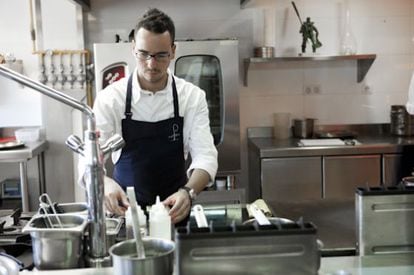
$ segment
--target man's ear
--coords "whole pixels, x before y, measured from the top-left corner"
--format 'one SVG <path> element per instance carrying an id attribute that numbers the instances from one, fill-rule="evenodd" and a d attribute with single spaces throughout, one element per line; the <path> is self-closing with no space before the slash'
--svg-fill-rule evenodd
<path id="1" fill-rule="evenodd" d="M 171 60 L 175 58 L 176 44 L 173 44 L 172 47 L 172 53 L 170 57 Z"/>
<path id="2" fill-rule="evenodd" d="M 135 40 L 130 41 L 132 42 L 132 46 L 131 51 L 134 56 L 135 56 L 135 44 L 136 46 Z"/>

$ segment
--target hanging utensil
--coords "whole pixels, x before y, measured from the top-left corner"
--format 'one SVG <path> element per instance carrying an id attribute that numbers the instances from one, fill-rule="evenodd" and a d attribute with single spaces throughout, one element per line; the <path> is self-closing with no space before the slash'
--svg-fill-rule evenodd
<path id="1" fill-rule="evenodd" d="M 47 77 L 48 82 L 53 86 L 55 85 L 57 81 L 57 77 L 55 74 L 54 56 L 54 54 L 52 50 L 47 50 L 45 54 L 46 55 L 49 57 L 49 74 Z"/>
<path id="2" fill-rule="evenodd" d="M 78 74 L 76 78 L 76 80 L 80 85 L 81 89 L 83 89 L 85 81 L 86 81 L 85 70 L 84 59 L 84 55 L 85 54 L 81 53 L 79 55 L 79 65 Z"/>
<path id="3" fill-rule="evenodd" d="M 57 80 L 60 84 L 62 88 L 63 88 L 66 81 L 66 77 L 64 73 L 63 57 L 63 53 L 59 53 L 60 60 L 59 63 L 59 73 L 57 79 Z"/>
<path id="4" fill-rule="evenodd" d="M 47 82 L 47 78 L 45 73 L 46 71 L 45 65 L 44 62 L 44 55 L 45 54 L 41 53 L 39 55 L 39 71 L 40 73 L 39 78 L 39 82 L 42 82 L 40 83 L 45 84 Z"/>
<path id="5" fill-rule="evenodd" d="M 69 67 L 67 78 L 67 80 L 70 84 L 70 88 L 73 89 L 74 81 L 75 83 L 75 78 L 73 65 L 72 61 L 73 62 L 72 54 L 70 52 L 69 57 L 69 62 L 68 69 Z"/>

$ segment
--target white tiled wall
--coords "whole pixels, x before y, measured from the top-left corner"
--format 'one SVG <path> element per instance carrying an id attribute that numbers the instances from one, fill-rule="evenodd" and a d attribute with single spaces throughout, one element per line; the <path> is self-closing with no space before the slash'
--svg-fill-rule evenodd
<path id="1" fill-rule="evenodd" d="M 408 84 L 414 67 L 414 0 L 349 0 L 348 5 L 351 17 L 351 28 L 357 42 L 357 52 L 363 54 L 377 54 L 377 58 L 363 81 L 358 84 L 356 61 L 295 62 L 255 65 L 251 65 L 248 74 L 248 87 L 240 86 L 240 114 L 242 147 L 242 185 L 247 184 L 246 135 L 247 126 L 272 126 L 272 112 L 291 112 L 293 117 L 316 117 L 319 124 L 333 124 L 384 123 L 389 122 L 389 110 L 391 104 L 404 104 L 407 99 Z M 125 26 L 133 26 L 137 15 L 148 6 L 157 7 L 164 10 L 171 15 L 176 24 L 178 38 L 238 37 L 240 41 L 240 59 L 251 56 L 253 47 L 261 45 L 274 46 L 277 56 L 297 55 L 300 50 L 301 38 L 299 32 L 300 26 L 290 0 L 251 0 L 244 9 L 240 9 L 238 0 L 214 1 L 191 0 L 167 1 L 125 1 L 114 11 L 107 1 L 92 0 L 92 13 L 96 17 L 89 27 L 89 42 L 112 42 L 115 33 L 127 33 L 130 29 L 124 30 Z M 345 19 L 345 0 L 295 0 L 303 21 L 309 16 L 318 28 L 323 46 L 317 52 L 321 55 L 339 54 Z M 320 94 L 305 94 L 306 87 L 318 87 Z"/>

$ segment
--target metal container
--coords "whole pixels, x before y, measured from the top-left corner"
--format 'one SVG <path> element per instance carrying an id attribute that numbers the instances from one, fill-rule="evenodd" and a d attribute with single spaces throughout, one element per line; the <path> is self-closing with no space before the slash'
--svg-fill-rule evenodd
<path id="1" fill-rule="evenodd" d="M 403 253 L 414 253 L 414 191 L 414 187 L 409 187 L 401 185 L 401 186 L 363 188 L 358 188 L 355 197 L 357 240 L 357 249 L 360 256 Z"/>
<path id="2" fill-rule="evenodd" d="M 293 122 L 293 136 L 297 138 L 312 138 L 314 133 L 314 127 L 316 119 L 311 118 L 308 118 L 304 119 L 294 119 Z"/>
<path id="3" fill-rule="evenodd" d="M 392 105 L 391 108 L 390 118 L 391 122 L 390 129 L 391 127 L 391 134 L 399 136 L 409 136 L 414 135 L 414 116 L 409 114 L 406 110 L 405 106 L 403 105 Z"/>
<path id="4" fill-rule="evenodd" d="M 289 274 L 302 275 L 317 274 L 320 264 L 320 255 L 316 237 L 316 227 L 310 223 L 292 223 L 259 226 L 247 225 L 217 226 L 212 225 L 206 228 L 184 227 L 177 228 L 175 236 L 177 249 L 176 256 L 177 275 L 195 274 L 200 275 L 222 274 L 235 275 Z"/>
<path id="5" fill-rule="evenodd" d="M 274 56 L 274 47 L 268 46 L 262 46 L 260 47 L 255 47 L 254 50 L 254 57 L 267 58 L 273 58 Z"/>
<path id="6" fill-rule="evenodd" d="M 143 240 L 146 257 L 142 259 L 136 258 L 136 247 L 135 240 L 129 240 L 121 242 L 113 246 L 108 250 L 112 258 L 114 274 L 131 275 L 168 275 L 173 273 L 173 264 L 175 245 L 173 241 L 155 238 L 143 238 Z"/>
<path id="7" fill-rule="evenodd" d="M 41 270 L 75 268 L 81 267 L 83 250 L 83 238 L 85 229 L 87 226 L 87 217 L 80 215 L 58 215 L 59 218 L 62 224 L 61 228 L 57 223 L 55 224 L 51 225 L 45 215 L 35 215 L 23 229 L 23 232 L 29 232 L 32 238 L 33 260 L 36 268 Z M 55 221 L 55 216 L 49 215 L 50 220 Z"/>
<path id="8" fill-rule="evenodd" d="M 118 235 L 120 231 L 122 225 L 122 221 L 121 219 L 113 218 L 106 218 L 106 237 L 107 249 L 108 249 L 116 243 L 116 238 Z"/>

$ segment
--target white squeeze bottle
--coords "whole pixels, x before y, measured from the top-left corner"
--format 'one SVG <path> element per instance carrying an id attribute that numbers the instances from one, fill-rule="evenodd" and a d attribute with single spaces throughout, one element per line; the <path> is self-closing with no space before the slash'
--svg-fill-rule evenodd
<path id="1" fill-rule="evenodd" d="M 125 213 L 126 234 L 126 239 L 132 239 L 134 238 L 133 229 L 132 214 L 131 207 L 128 207 L 127 211 Z M 143 210 L 141 208 L 137 203 L 138 218 L 139 220 L 140 232 L 142 237 L 148 236 L 147 235 L 147 224 L 146 217 Z"/>
<path id="2" fill-rule="evenodd" d="M 171 240 L 171 219 L 166 208 L 160 201 L 159 195 L 156 198 L 156 203 L 151 207 L 149 221 L 149 229 L 151 237 L 160 238 Z"/>

